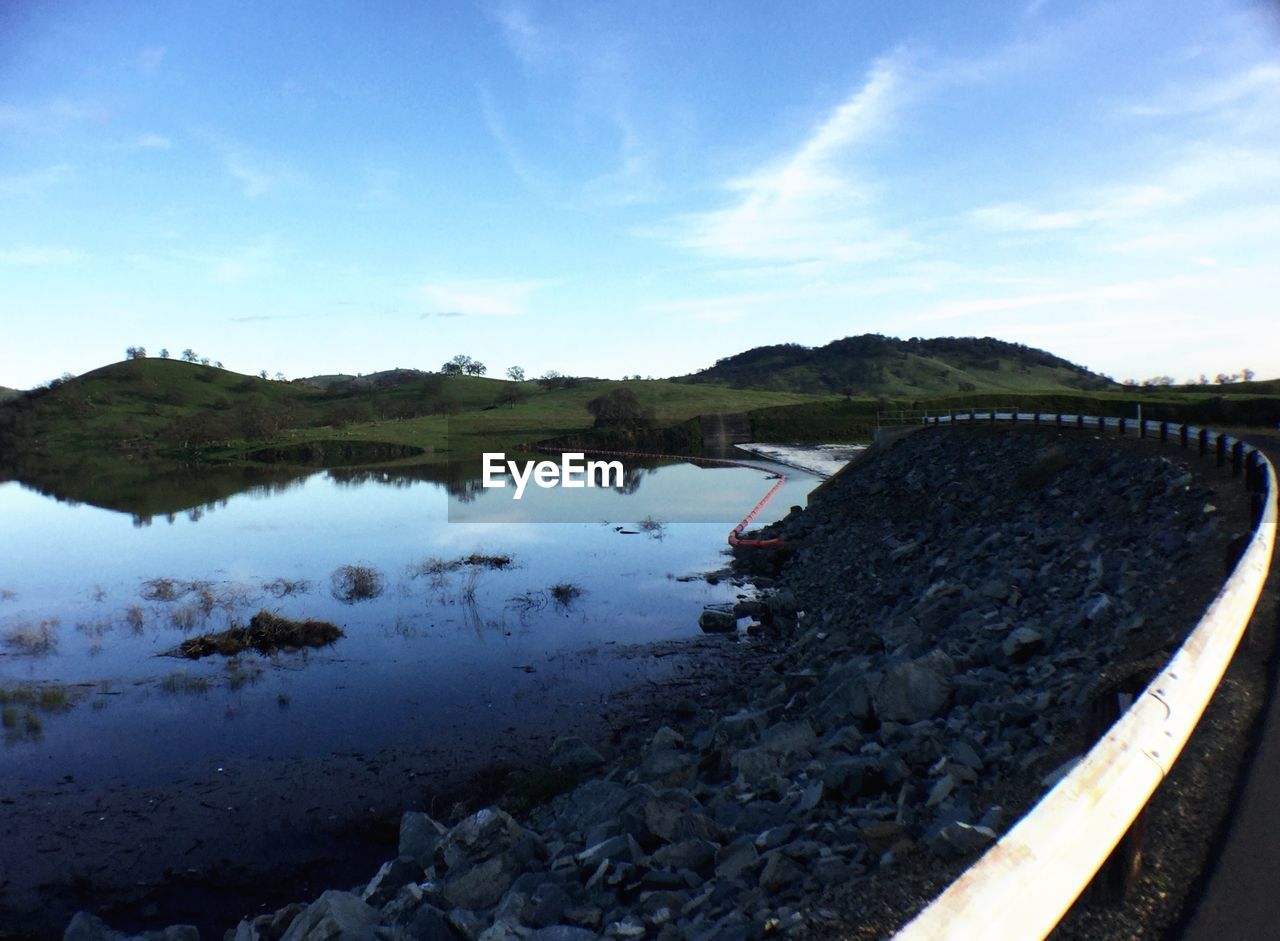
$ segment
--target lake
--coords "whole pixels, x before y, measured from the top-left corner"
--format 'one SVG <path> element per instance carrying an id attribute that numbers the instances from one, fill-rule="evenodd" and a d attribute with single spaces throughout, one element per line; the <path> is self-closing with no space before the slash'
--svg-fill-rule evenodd
<path id="1" fill-rule="evenodd" d="M 49 910 L 52 895 L 70 909 L 131 880 L 141 887 L 119 904 L 126 920 L 157 905 L 166 873 L 185 864 L 206 883 L 232 880 L 218 865 L 240 865 L 292 842 L 300 865 L 314 848 L 297 830 L 330 834 L 365 813 L 384 821 L 421 793 L 431 775 L 507 754 L 603 713 L 618 693 L 671 672 L 675 659 L 647 656 L 643 645 L 697 636 L 702 606 L 733 601 L 740 589 L 701 577 L 725 565 L 725 534 L 775 482 L 759 470 L 653 463 L 628 466 L 625 487 L 570 491 L 529 488 L 521 501 L 477 487 L 478 473 L 401 468 L 305 472 L 175 512 L 145 516 L 52 499 L 13 481 L 0 486 L 0 687 L 5 700 L 0 799 L 5 801 L 0 908 Z M 173 654 L 183 639 L 248 621 L 259 610 L 335 622 L 345 633 L 333 646 L 298 652 L 188 660 Z M 753 459 L 789 477 L 757 522 L 768 522 L 803 500 L 819 478 Z M 342 572 L 356 565 L 373 581 L 373 598 L 348 598 Z M 245 821 L 226 835 L 226 819 Z"/>

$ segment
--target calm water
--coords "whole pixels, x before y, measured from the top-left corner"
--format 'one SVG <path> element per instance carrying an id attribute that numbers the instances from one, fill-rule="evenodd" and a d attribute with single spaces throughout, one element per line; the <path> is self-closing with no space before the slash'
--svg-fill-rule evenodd
<path id="1" fill-rule="evenodd" d="M 537 709 L 570 702 L 586 708 L 623 680 L 617 652 L 628 645 L 692 636 L 702 605 L 733 599 L 734 589 L 691 577 L 723 566 L 724 535 L 773 483 L 759 471 L 674 464 L 630 472 L 626 492 L 528 490 L 522 502 L 495 514 L 495 492 L 390 474 L 314 473 L 285 486 L 243 492 L 197 510 L 144 521 L 126 513 L 57 501 L 12 482 L 0 486 L 0 690 L 61 689 L 70 708 L 8 707 L 0 774 L 11 780 L 167 780 L 186 767 L 254 756 L 310 756 L 428 741 L 443 730 L 512 728 Z M 246 621 L 261 608 L 292 617 L 332 620 L 347 632 L 334 646 L 314 651 L 188 661 L 168 654 L 186 637 Z M 330 576 L 341 566 L 359 564 L 378 571 L 383 589 L 376 598 L 346 604 L 333 595 Z M 777 518 L 815 486 L 818 479 L 786 468 L 789 479 L 759 521 Z M 424 562 L 455 560 L 473 553 L 511 556 L 510 567 L 423 573 Z M 560 604 L 549 589 L 572 584 L 581 594 Z M 641 521 L 691 520 L 631 534 Z M 502 524 L 456 521 L 497 516 L 513 520 Z M 556 522 L 571 513 L 591 522 Z"/>

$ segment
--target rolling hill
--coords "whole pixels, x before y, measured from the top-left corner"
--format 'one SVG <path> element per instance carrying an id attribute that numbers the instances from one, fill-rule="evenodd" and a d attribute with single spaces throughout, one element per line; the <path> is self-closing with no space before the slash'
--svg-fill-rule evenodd
<path id="1" fill-rule="evenodd" d="M 1045 351 L 990 338 L 898 339 L 875 334 L 847 337 L 817 348 L 786 344 L 756 348 L 718 361 L 713 366 L 678 380 L 689 383 L 717 383 L 743 389 L 781 390 L 821 394 L 905 396 L 934 396 L 979 391 L 993 392 L 1046 391 L 1050 390 L 1099 391 L 1117 387 L 1113 381 Z"/>

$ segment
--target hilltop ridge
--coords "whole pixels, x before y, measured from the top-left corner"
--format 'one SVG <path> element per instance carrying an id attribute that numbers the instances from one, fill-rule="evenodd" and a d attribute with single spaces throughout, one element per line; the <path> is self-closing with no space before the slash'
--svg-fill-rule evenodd
<path id="1" fill-rule="evenodd" d="M 717 361 L 713 366 L 679 379 L 686 383 L 723 383 L 733 387 L 847 395 L 942 395 L 978 391 L 1070 390 L 1075 391 L 1101 391 L 1117 387 L 1114 381 L 1046 351 L 993 338 L 953 337 L 897 339 L 873 333 L 842 338 L 816 348 L 790 343 L 755 348 Z"/>

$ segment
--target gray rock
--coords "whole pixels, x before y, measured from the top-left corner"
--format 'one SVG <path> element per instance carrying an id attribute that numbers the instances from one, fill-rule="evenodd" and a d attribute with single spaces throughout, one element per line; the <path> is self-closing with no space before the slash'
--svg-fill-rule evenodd
<path id="1" fill-rule="evenodd" d="M 679 841 L 661 847 L 654 851 L 651 857 L 653 863 L 664 868 L 674 870 L 689 869 L 705 877 L 710 874 L 715 862 L 718 846 L 705 839 L 694 838 Z"/>
<path id="2" fill-rule="evenodd" d="M 375 930 L 381 920 L 379 912 L 351 893 L 329 890 L 324 893 L 297 916 L 283 936 L 281 941 L 377 941 Z"/>
<path id="3" fill-rule="evenodd" d="M 704 633 L 730 633 L 736 631 L 737 621 L 733 611 L 720 608 L 708 607 L 703 610 L 699 617 L 699 626 Z"/>
<path id="4" fill-rule="evenodd" d="M 423 904 L 414 913 L 408 924 L 406 933 L 416 941 L 458 941 L 458 936 L 452 928 L 449 917 L 445 912 L 429 904 Z"/>
<path id="5" fill-rule="evenodd" d="M 122 941 L 124 935 L 120 932 L 111 929 L 107 923 L 100 918 L 90 913 L 82 911 L 74 915 L 64 932 L 63 941 Z"/>
<path id="6" fill-rule="evenodd" d="M 885 674 L 876 690 L 874 698 L 876 712 L 883 719 L 912 723 L 942 714 L 949 702 L 951 691 L 951 677 L 954 672 L 954 663 L 944 652 L 936 650 L 922 657 L 896 665 Z"/>
<path id="7" fill-rule="evenodd" d="M 550 751 L 550 763 L 552 768 L 575 772 L 587 772 L 603 765 L 606 761 L 599 753 L 579 737 L 570 735 L 556 738 L 553 742 Z"/>
<path id="8" fill-rule="evenodd" d="M 782 722 L 765 729 L 760 735 L 759 747 L 769 752 L 781 755 L 789 755 L 795 753 L 809 753 L 817 743 L 817 737 L 810 722 L 806 719 L 792 721 Z"/>
<path id="9" fill-rule="evenodd" d="M 759 876 L 758 883 L 761 888 L 768 892 L 776 892 L 802 880 L 804 876 L 804 871 L 783 852 L 778 849 L 765 855 L 765 864 Z"/>
<path id="10" fill-rule="evenodd" d="M 554 925 L 535 930 L 530 937 L 530 941 L 597 941 L 600 937 L 597 933 L 582 927 L 566 925 Z"/>
<path id="11" fill-rule="evenodd" d="M 412 858 L 425 869 L 431 864 L 434 851 L 446 829 L 426 813 L 410 811 L 402 814 L 399 831 L 399 855 Z"/>
<path id="12" fill-rule="evenodd" d="M 1025 627 L 1018 627 L 1008 634 L 1002 644 L 1002 652 L 1012 663 L 1021 663 L 1044 650 L 1045 646 L 1045 639 L 1041 633 L 1031 628 Z"/>
<path id="13" fill-rule="evenodd" d="M 977 826 L 962 822 L 954 822 L 941 828 L 929 842 L 929 847 L 935 854 L 948 859 L 960 858 L 983 849 L 996 840 L 997 836 L 993 830 L 983 826 Z"/>
<path id="14" fill-rule="evenodd" d="M 450 906 L 472 909 L 486 908 L 495 905 L 527 864 L 545 852 L 537 836 L 523 828 L 505 811 L 491 807 L 473 814 L 446 833 L 436 851 L 436 860 L 444 868 L 442 894 Z"/>
<path id="15" fill-rule="evenodd" d="M 408 855 L 398 857 L 383 864 L 360 896 L 362 900 L 374 907 L 381 907 L 396 897 L 402 887 L 409 883 L 415 882 L 423 876 L 423 867 Z"/>
<path id="16" fill-rule="evenodd" d="M 718 879 L 733 880 L 756 865 L 759 859 L 759 855 L 754 844 L 754 838 L 749 835 L 743 835 L 718 850 L 715 859 L 715 873 Z"/>

